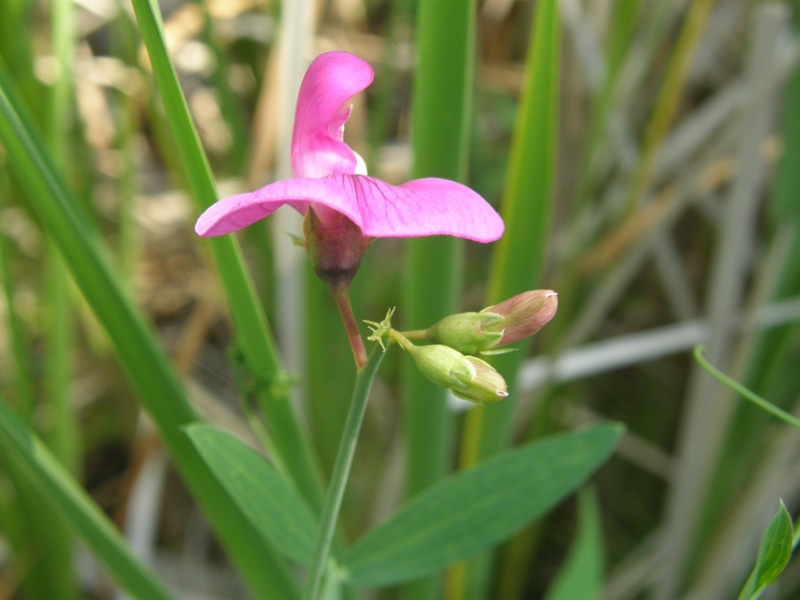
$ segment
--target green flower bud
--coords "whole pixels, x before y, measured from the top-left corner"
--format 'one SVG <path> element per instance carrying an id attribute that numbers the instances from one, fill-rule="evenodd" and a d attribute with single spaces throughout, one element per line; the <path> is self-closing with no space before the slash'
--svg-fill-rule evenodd
<path id="1" fill-rule="evenodd" d="M 478 403 L 480 404 L 497 402 L 508 396 L 507 386 L 503 377 L 490 365 L 483 360 L 468 355 L 467 360 L 471 362 L 476 372 L 476 377 L 468 384 L 466 389 L 459 389 L 451 388 L 454 395 L 462 399 Z"/>
<path id="2" fill-rule="evenodd" d="M 463 387 L 465 381 L 471 381 L 477 376 L 474 365 L 461 353 L 447 346 L 437 344 L 424 346 L 410 346 L 406 348 L 411 355 L 418 369 L 422 375 L 437 385 L 444 388 Z"/>
<path id="3" fill-rule="evenodd" d="M 477 403 L 496 402 L 508 396 L 506 383 L 500 374 L 486 362 L 472 356 L 465 356 L 456 350 L 447 346 L 437 344 L 425 346 L 411 346 L 406 348 L 411 354 L 421 374 L 438 386 L 450 389 L 457 397 Z"/>
<path id="4" fill-rule="evenodd" d="M 502 319 L 502 316 L 491 313 L 468 312 L 447 316 L 428 329 L 429 339 L 436 342 L 453 348 L 464 354 L 474 354 L 495 347 L 503 337 L 502 331 L 485 331 L 485 327 Z"/>

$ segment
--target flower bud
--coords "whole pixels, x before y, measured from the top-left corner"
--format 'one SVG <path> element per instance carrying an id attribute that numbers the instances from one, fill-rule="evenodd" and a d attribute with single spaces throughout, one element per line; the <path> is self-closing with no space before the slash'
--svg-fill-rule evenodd
<path id="1" fill-rule="evenodd" d="M 406 348 L 412 356 L 418 369 L 422 375 L 438 386 L 446 388 L 461 387 L 464 381 L 472 381 L 477 375 L 474 365 L 463 354 L 447 346 L 435 344 L 424 346 L 410 346 Z"/>
<path id="2" fill-rule="evenodd" d="M 308 208 L 303 221 L 303 229 L 305 237 L 305 246 L 316 274 L 332 287 L 348 286 L 354 276 L 372 239 L 364 236 L 360 228 L 344 215 L 328 210 L 322 218 L 313 208 Z"/>
<path id="3" fill-rule="evenodd" d="M 474 366 L 476 373 L 475 378 L 467 384 L 465 389 L 459 388 L 460 389 L 450 388 L 454 395 L 462 399 L 478 403 L 480 404 L 497 402 L 508 396 L 507 386 L 503 377 L 490 365 L 483 360 L 468 355 L 467 360 Z"/>
<path id="4" fill-rule="evenodd" d="M 447 346 L 436 344 L 425 346 L 410 346 L 406 348 L 411 354 L 421 374 L 438 386 L 450 389 L 457 397 L 477 403 L 496 402 L 508 396 L 506 383 L 500 374 L 487 363 L 472 356 L 466 356 Z"/>
<path id="5" fill-rule="evenodd" d="M 496 354 L 508 351 L 496 349 L 534 334 L 554 317 L 557 307 L 557 294 L 549 290 L 535 290 L 522 293 L 496 305 L 477 312 L 468 312 L 447 316 L 426 330 L 410 332 L 406 335 L 415 335 L 415 339 L 422 339 L 451 347 L 464 354 Z"/>
<path id="6" fill-rule="evenodd" d="M 507 345 L 534 334 L 552 319 L 556 312 L 558 304 L 556 292 L 549 290 L 534 290 L 519 294 L 494 306 L 482 310 L 480 314 L 489 314 L 498 315 L 502 318 L 485 325 L 484 331 L 501 333 L 502 337 L 496 346 Z"/>
<path id="7" fill-rule="evenodd" d="M 485 327 L 502 319 L 502 316 L 490 313 L 467 312 L 448 316 L 444 318 L 427 330 L 428 339 L 453 348 L 464 354 L 473 354 L 493 348 L 499 343 L 503 336 L 502 332 L 494 331 L 486 331 Z"/>

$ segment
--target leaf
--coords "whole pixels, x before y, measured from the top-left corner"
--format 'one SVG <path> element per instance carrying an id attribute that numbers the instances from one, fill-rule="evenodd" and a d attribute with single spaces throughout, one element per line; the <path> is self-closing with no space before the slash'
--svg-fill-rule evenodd
<path id="1" fill-rule="evenodd" d="M 793 528 L 791 518 L 782 500 L 777 512 L 771 521 L 764 535 L 759 553 L 758 561 L 739 596 L 740 600 L 759 598 L 763 590 L 777 579 L 788 563 L 792 553 L 793 541 Z"/>
<path id="2" fill-rule="evenodd" d="M 553 437 L 499 455 L 470 470 L 447 478 L 412 500 L 381 526 L 365 535 L 347 552 L 342 568 L 345 577 L 356 586 L 381 586 L 418 577 L 439 569 L 455 561 L 466 558 L 502 540 L 543 514 L 583 483 L 611 454 L 623 430 L 618 424 L 607 424 L 577 432 Z"/>
<path id="3" fill-rule="evenodd" d="M 793 530 L 791 518 L 785 506 L 781 500 L 779 509 L 773 518 L 765 534 L 759 555 L 757 588 L 759 589 L 774 582 L 788 563 L 792 553 L 792 546 Z"/>
<path id="4" fill-rule="evenodd" d="M 577 536 L 565 564 L 561 569 L 553 583 L 547 591 L 546 600 L 572 600 L 577 597 L 586 600 L 599 598 L 603 583 L 603 533 L 600 527 L 600 512 L 597 505 L 597 499 L 591 491 L 585 490 L 579 496 L 580 523 Z"/>
<path id="5" fill-rule="evenodd" d="M 290 558 L 306 565 L 311 562 L 317 527 L 316 520 L 307 505 L 283 475 L 267 463 L 265 459 L 235 437 L 210 425 L 197 424 L 186 427 L 186 433 L 210 469 L 244 515 L 261 534 L 271 541 L 278 550 Z"/>

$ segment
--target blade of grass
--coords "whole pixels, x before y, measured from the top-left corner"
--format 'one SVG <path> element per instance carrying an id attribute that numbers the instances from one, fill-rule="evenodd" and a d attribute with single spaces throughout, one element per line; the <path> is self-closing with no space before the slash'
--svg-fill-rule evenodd
<path id="1" fill-rule="evenodd" d="M 525 85 L 520 103 L 501 210 L 506 226 L 506 233 L 497 245 L 492 260 L 487 306 L 496 303 L 535 286 L 541 278 L 551 209 L 555 170 L 560 31 L 557 1 L 543 0 L 537 4 L 531 43 L 526 62 Z M 464 438 L 461 449 L 461 467 L 466 468 L 495 453 L 509 443 L 511 418 L 515 407 L 512 388 L 510 397 L 499 404 L 473 409 L 466 417 Z M 479 598 L 482 594 L 467 591 L 484 589 L 487 584 L 489 562 L 485 559 L 470 563 L 467 569 L 462 564 L 454 574 L 449 592 L 451 598 Z M 514 352 L 497 358 L 493 363 L 507 380 L 513 382 L 524 356 L 524 352 Z"/>
<path id="2" fill-rule="evenodd" d="M 782 299 L 800 293 L 800 218 L 800 204 L 796 201 L 800 190 L 800 169 L 796 168 L 800 161 L 800 111 L 785 108 L 782 117 L 782 135 L 783 151 L 776 170 L 776 181 L 773 196 L 770 203 L 772 224 L 777 236 L 783 228 L 791 228 L 791 249 L 786 253 L 787 258 L 774 289 L 773 299 Z M 758 342 L 758 348 L 753 357 L 746 380 L 750 388 L 759 389 L 770 379 L 769 375 L 782 361 L 781 355 L 786 352 L 786 344 L 800 329 L 796 325 L 767 333 Z M 800 67 L 796 67 L 786 89 L 783 102 L 784 107 L 800 106 Z M 800 0 L 795 0 L 794 28 L 795 36 L 800 30 Z"/>
<path id="3" fill-rule="evenodd" d="M 28 357 L 28 346 L 19 316 L 15 315 L 11 276 L 8 270 L 6 281 L 12 346 L 15 350 L 19 405 L 24 419 L 32 427 L 41 427 L 64 464 L 74 467 L 77 461 L 75 423 L 68 409 L 66 393 L 68 374 L 66 346 L 69 342 L 60 318 L 68 308 L 68 304 L 48 298 L 44 309 L 48 312 L 43 329 L 35 333 L 43 335 L 46 351 L 44 396 L 36 403 L 37 382 L 34 378 L 35 369 Z M 15 547 L 16 561 L 31 563 L 22 569 L 24 593 L 33 600 L 66 600 L 77 596 L 78 589 L 72 551 L 73 537 L 62 521 L 52 514 L 39 494 L 24 477 L 19 465 L 10 463 L 5 467 L 16 493 L 13 509 L 23 528 L 21 544 Z M 48 98 L 47 111 L 37 115 L 46 119 L 48 127 L 60 135 L 59 142 L 65 141 L 63 111 L 68 111 L 71 76 L 67 63 L 72 62 L 71 7 L 55 2 L 52 13 L 52 48 L 59 61 L 60 76 L 46 94 L 40 94 L 38 98 Z M 29 95 L 38 85 L 30 71 L 19 71 L 20 66 L 31 59 L 31 44 L 18 31 L 28 23 L 23 19 L 14 23 L 15 33 L 9 32 L 16 58 L 10 58 L 17 66 L 18 79 Z M 64 281 L 65 274 L 46 268 L 44 280 L 47 294 L 54 291 L 52 273 Z M 2 260 L 10 270 L 14 253 L 7 253 L 11 244 L 4 243 Z M 45 247 L 45 259 L 49 268 L 58 257 L 49 245 Z M 43 414 L 51 417 L 45 421 L 36 421 L 36 417 Z M 63 144 L 56 148 L 63 157 Z M 52 110 L 58 101 L 58 110 Z M 59 379 L 57 386 L 53 376 Z"/>
<path id="4" fill-rule="evenodd" d="M 135 598 L 158 600 L 171 600 L 171 596 L 161 583 L 135 559 L 109 519 L 105 516 L 41 441 L 32 434 L 8 407 L 4 400 L 0 398 L 0 449 L 7 460 L 16 464 L 24 478 L 38 493 L 40 499 L 47 502 L 50 509 L 81 536 L 99 561 L 105 565 L 111 575 Z M 49 597 L 69 597 L 61 595 Z"/>
<path id="5" fill-rule="evenodd" d="M 599 507 L 596 495 L 592 489 L 585 489 L 578 495 L 579 520 L 578 531 L 565 563 L 548 590 L 544 600 L 591 600 L 599 598 L 603 587 L 603 538 Z"/>
<path id="6" fill-rule="evenodd" d="M 25 32 L 30 32 L 34 13 L 35 5 L 25 0 L 1 0 L 0 5 L 0 14 L 4 15 L 0 22 L 0 56 L 7 66 L 8 71 L 18 78 L 20 91 L 24 98 L 35 107 L 34 114 L 41 114 L 41 101 L 44 96 L 41 92 L 41 83 L 33 76 L 34 70 L 34 62 L 32 50 L 32 46 L 29 42 L 33 36 L 25 36 Z"/>
<path id="7" fill-rule="evenodd" d="M 182 426 L 198 420 L 180 384 L 145 321 L 125 295 L 96 237 L 79 214 L 79 208 L 52 166 L 28 119 L 19 111 L 19 102 L 13 98 L 10 82 L 0 65 L 0 136 L 8 156 L 27 192 L 30 201 L 53 240 L 57 244 L 76 283 L 114 344 L 121 361 L 126 367 L 138 391 L 142 404 L 154 420 L 181 474 L 210 519 L 230 555 L 259 597 L 269 598 L 281 590 L 281 597 L 296 598 L 297 590 L 286 569 L 263 539 L 257 536 L 208 469 L 182 431 Z"/>
<path id="8" fill-rule="evenodd" d="M 642 151 L 630 182 L 625 204 L 626 212 L 630 213 L 641 201 L 649 183 L 660 146 L 676 113 L 687 80 L 690 64 L 712 9 L 717 0 L 698 0 L 691 3 L 675 48 L 671 56 L 668 68 L 651 117 L 645 130 Z"/>
<path id="9" fill-rule="evenodd" d="M 270 384 L 285 379 L 274 344 L 251 281 L 245 270 L 240 249 L 233 236 L 222 236 L 209 240 L 226 295 L 237 336 L 248 369 L 262 391 L 257 396 L 268 423 L 269 432 L 280 455 L 273 457 L 284 470 L 289 473 L 303 495 L 317 511 L 321 507 L 322 495 L 318 470 L 314 462 L 308 441 L 303 435 L 285 386 L 274 386 Z M 217 196 L 211 171 L 192 122 L 172 64 L 167 53 L 157 7 L 150 0 L 134 0 L 133 6 L 167 113 L 168 119 L 193 198 L 199 211 L 216 202 Z"/>
<path id="10" fill-rule="evenodd" d="M 589 133 L 584 146 L 584 155 L 581 166 L 582 170 L 576 190 L 577 207 L 585 207 L 597 176 L 596 164 L 604 146 L 601 142 L 608 138 L 608 131 L 618 79 L 638 21 L 637 17 L 641 7 L 641 0 L 623 0 L 613 5 L 606 50 L 607 57 L 603 82 L 597 98 L 592 107 L 592 112 L 589 122 Z"/>
<path id="11" fill-rule="evenodd" d="M 72 329 L 72 302 L 69 275 L 55 245 L 50 242 L 46 248 L 47 267 L 45 272 L 47 320 L 44 334 L 46 351 L 45 392 L 42 404 L 49 408 L 50 422 L 44 424 L 43 435 L 54 454 L 69 473 L 77 474 L 79 466 L 78 424 L 70 403 L 70 389 Z M 47 141 L 50 152 L 63 173 L 67 170 L 69 153 L 70 136 L 66 134 L 73 104 L 71 94 L 73 79 L 72 68 L 75 36 L 73 4 L 65 0 L 57 0 L 52 3 L 51 24 L 52 49 L 58 65 L 58 76 L 50 91 L 47 109 Z M 40 567 L 46 568 L 46 573 L 32 573 L 30 577 L 47 583 L 44 598 L 73 598 L 79 596 L 74 561 L 74 545 L 72 533 L 64 522 L 45 509 L 33 521 L 40 532 L 40 539 L 47 540 Z"/>
<path id="12" fill-rule="evenodd" d="M 21 582 L 26 595 L 34 600 L 63 599 L 74 597 L 76 589 L 69 547 L 69 534 L 47 509 L 40 494 L 25 479 L 19 466 L 10 460 L 5 460 L 4 469 L 16 492 L 7 506 L 8 518 L 15 520 L 15 531 L 7 532 L 14 551 L 14 567 L 25 575 Z M 23 322 L 15 308 L 15 292 L 10 270 L 13 253 L 11 244 L 4 235 L 0 234 L 0 276 L 4 290 L 14 367 L 16 404 L 22 420 L 32 427 L 36 413 L 36 397 L 33 365 L 29 357 L 28 336 L 23 326 Z"/>
<path id="13" fill-rule="evenodd" d="M 11 269 L 11 257 L 14 253 L 11 242 L 4 233 L 0 232 L 0 284 L 2 284 L 6 311 L 6 319 L 5 328 L 8 333 L 8 341 L 12 355 L 14 376 L 13 385 L 13 395 L 17 409 L 28 423 L 32 420 L 34 408 L 34 386 L 32 378 L 33 371 L 28 353 L 28 346 L 22 320 L 18 315 L 15 309 L 16 302 Z M 0 198 L 6 194 L 8 181 L 6 177 L 0 177 Z"/>
<path id="14" fill-rule="evenodd" d="M 440 2 L 436 0 L 423 0 L 417 7 L 416 35 L 417 51 L 412 114 L 413 176 L 417 178 L 433 176 L 465 181 L 469 145 L 474 73 L 474 50 L 476 1 Z M 402 377 L 404 420 L 406 439 L 406 496 L 411 498 L 440 479 L 449 469 L 452 418 L 448 409 L 446 391 L 433 385 L 422 377 L 409 361 L 403 361 Z M 409 240 L 406 247 L 406 274 L 401 308 L 404 321 L 409 328 L 427 327 L 445 316 L 458 310 L 463 266 L 463 242 L 455 238 L 436 237 Z M 407 585 L 404 592 L 406 597 L 423 600 L 441 597 L 439 578 L 432 576 Z"/>
<path id="15" fill-rule="evenodd" d="M 776 179 L 770 204 L 773 245 L 786 242 L 788 248 L 781 263 L 774 287 L 771 291 L 771 299 L 782 299 L 800 293 L 800 217 L 796 199 L 800 189 L 800 180 L 796 166 L 800 157 L 800 116 L 797 111 L 786 108 L 800 104 L 800 68 L 796 67 L 784 92 L 781 137 L 784 148 L 776 170 Z M 743 380 L 747 388 L 773 400 L 777 408 L 789 409 L 796 403 L 800 389 L 800 381 L 792 375 L 796 369 L 800 334 L 800 325 L 796 323 L 762 332 L 755 343 Z M 712 498 L 708 503 L 707 513 L 718 508 L 740 485 L 751 469 L 742 468 L 742 464 L 752 464 L 761 454 L 758 450 L 762 441 L 761 432 L 768 421 L 768 415 L 749 405 L 744 404 L 739 406 L 728 434 L 722 462 L 715 472 L 715 482 L 711 485 L 717 499 Z M 796 0 L 793 25 L 795 36 L 800 28 L 800 0 Z"/>
<path id="16" fill-rule="evenodd" d="M 747 61 L 745 78 L 751 100 L 742 106 L 743 127 L 738 140 L 735 176 L 723 216 L 707 286 L 707 305 L 711 334 L 708 345 L 708 361 L 727 370 L 736 338 L 737 318 L 749 273 L 756 211 L 758 207 L 760 185 L 766 169 L 759 156 L 759 140 L 764 139 L 769 127 L 770 103 L 755 102 L 768 66 L 775 61 L 784 15 L 773 5 L 763 5 L 755 14 L 750 34 L 751 46 Z M 662 573 L 654 597 L 661 600 L 675 597 L 691 571 L 695 568 L 698 554 L 719 521 L 720 512 L 705 516 L 702 509 L 707 506 L 713 474 L 719 466 L 726 432 L 730 425 L 733 404 L 716 389 L 714 381 L 698 367 L 694 367 L 687 389 L 687 402 L 678 436 L 678 463 L 668 495 L 663 543 L 667 554 L 666 567 Z"/>

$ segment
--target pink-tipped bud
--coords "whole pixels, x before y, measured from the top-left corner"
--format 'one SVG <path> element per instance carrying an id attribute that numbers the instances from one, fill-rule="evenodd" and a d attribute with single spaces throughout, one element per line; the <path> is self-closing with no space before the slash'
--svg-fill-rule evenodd
<path id="1" fill-rule="evenodd" d="M 536 333 L 553 318 L 557 310 L 558 301 L 556 292 L 549 290 L 534 290 L 519 294 L 494 306 L 482 310 L 481 314 L 499 315 L 501 318 L 485 326 L 484 331 L 502 333 L 502 337 L 497 346 L 507 345 L 530 336 Z"/>
<path id="2" fill-rule="evenodd" d="M 415 332 L 417 339 L 423 339 L 453 348 L 464 354 L 497 354 L 505 351 L 495 349 L 535 334 L 555 315 L 557 308 L 557 294 L 549 290 L 536 290 L 523 293 L 480 312 L 468 312 L 447 316 L 426 330 Z"/>

